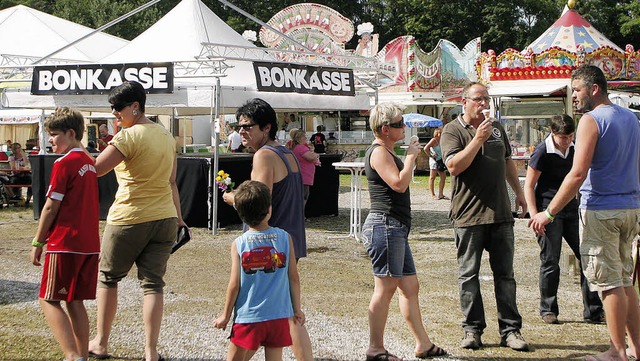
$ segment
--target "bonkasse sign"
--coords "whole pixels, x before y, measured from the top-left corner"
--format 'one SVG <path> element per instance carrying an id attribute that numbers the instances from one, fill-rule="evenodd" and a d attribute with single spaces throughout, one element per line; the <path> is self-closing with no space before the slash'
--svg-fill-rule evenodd
<path id="1" fill-rule="evenodd" d="M 268 92 L 291 92 L 313 94 L 348 96 L 355 96 L 354 78 L 352 70 L 344 69 L 298 65 L 294 64 L 273 63 L 253 62 L 254 70 L 257 82 L 258 90 Z"/>
<path id="2" fill-rule="evenodd" d="M 126 81 L 135 81 L 140 83 L 148 93 L 173 93 L 173 63 L 167 62 L 165 63 L 147 63 L 123 64 L 36 66 L 34 69 L 31 87 L 31 93 L 35 95 L 74 94 L 103 94 Z"/>

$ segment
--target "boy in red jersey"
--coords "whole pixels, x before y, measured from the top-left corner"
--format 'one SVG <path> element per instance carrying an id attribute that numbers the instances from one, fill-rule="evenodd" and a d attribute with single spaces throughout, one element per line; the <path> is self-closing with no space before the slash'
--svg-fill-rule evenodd
<path id="1" fill-rule="evenodd" d="M 57 109 L 46 121 L 45 127 L 49 135 L 49 140 L 55 153 L 65 155 L 54 162 L 45 204 L 42 211 L 36 235 L 32 241 L 31 262 L 39 267 L 44 245 L 47 244 L 39 301 L 51 329 L 65 355 L 65 360 L 75 361 L 88 359 L 89 322 L 83 299 L 95 299 L 100 246 L 99 233 L 99 207 L 97 177 L 93 159 L 84 150 L 81 144 L 84 128 L 84 118 L 79 112 L 65 107 Z M 68 315 L 60 305 L 63 300 L 66 304 Z"/>

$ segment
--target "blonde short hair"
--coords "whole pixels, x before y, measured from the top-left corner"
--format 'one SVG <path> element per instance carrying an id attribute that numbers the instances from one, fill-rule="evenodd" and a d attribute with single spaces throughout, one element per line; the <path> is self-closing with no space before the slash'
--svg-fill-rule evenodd
<path id="1" fill-rule="evenodd" d="M 371 129 L 376 136 L 380 135 L 380 132 L 383 126 L 392 122 L 393 118 L 403 114 L 404 107 L 398 104 L 394 103 L 379 103 L 373 107 L 370 111 L 369 124 Z"/>
<path id="2" fill-rule="evenodd" d="M 303 135 L 306 139 L 306 132 L 303 130 L 298 128 L 294 128 L 289 131 L 291 145 L 291 149 L 293 149 L 296 145 L 301 144 L 300 139 Z"/>

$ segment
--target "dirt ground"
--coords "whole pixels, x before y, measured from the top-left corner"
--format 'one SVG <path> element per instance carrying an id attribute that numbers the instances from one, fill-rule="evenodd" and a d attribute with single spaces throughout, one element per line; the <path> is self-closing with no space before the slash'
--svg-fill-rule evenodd
<path id="1" fill-rule="evenodd" d="M 457 268 L 451 227 L 447 218 L 448 201 L 436 201 L 427 196 L 426 178 L 416 177 L 421 183 L 412 185 L 414 226 L 410 238 L 421 286 L 420 297 L 422 315 L 428 332 L 433 341 L 450 352 L 449 360 L 553 360 L 578 359 L 608 349 L 607 326 L 586 324 L 582 320 L 582 303 L 578 279 L 567 265 L 562 274 L 559 295 L 561 325 L 546 325 L 538 314 L 538 290 L 539 248 L 531 231 L 526 228 L 526 220 L 517 220 L 515 265 L 519 310 L 523 317 L 523 335 L 533 348 L 532 352 L 523 353 L 500 347 L 491 273 L 485 256 L 481 273 L 482 289 L 488 326 L 483 336 L 484 348 L 475 352 L 458 347 L 462 334 L 457 285 Z M 368 344 L 367 308 L 373 286 L 370 262 L 361 244 L 352 238 L 343 238 L 348 233 L 349 203 L 348 187 L 341 187 L 339 216 L 312 218 L 307 224 L 308 257 L 301 260 L 299 266 L 302 282 L 302 300 L 316 360 L 362 360 Z M 223 360 L 228 346 L 227 333 L 212 328 L 212 320 L 222 309 L 228 276 L 230 241 L 241 232 L 238 225 L 221 230 L 215 237 L 206 229 L 193 229 L 194 239 L 171 258 L 166 279 L 164 320 L 160 340 L 160 352 L 170 360 Z M 31 209 L 10 208 L 0 210 L 0 360 L 42 360 L 61 359 L 62 355 L 48 328 L 36 300 L 41 270 L 27 262 L 30 243 L 36 228 Z M 137 360 L 143 356 L 143 334 L 141 318 L 141 295 L 134 270 L 120 285 L 120 305 L 111 339 L 112 360 Z M 413 359 L 413 341 L 394 300 L 391 308 L 386 333 L 386 343 L 389 351 L 407 359 Z M 86 302 L 92 325 L 95 321 L 95 302 Z M 368 193 L 363 193 L 363 217 L 368 209 Z M 293 359 L 291 352 L 286 349 L 284 359 Z M 262 353 L 253 358 L 262 360 Z"/>

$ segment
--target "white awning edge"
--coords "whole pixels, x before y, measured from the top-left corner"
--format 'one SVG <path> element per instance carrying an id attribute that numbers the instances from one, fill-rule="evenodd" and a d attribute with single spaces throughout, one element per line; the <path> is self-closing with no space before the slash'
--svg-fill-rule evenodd
<path id="1" fill-rule="evenodd" d="M 549 79 L 547 80 L 524 80 L 502 81 L 496 81 L 489 84 L 489 95 L 494 97 L 519 96 L 533 96 L 537 95 L 542 96 L 548 96 L 553 93 L 562 90 L 563 88 L 570 87 L 570 79 Z"/>

